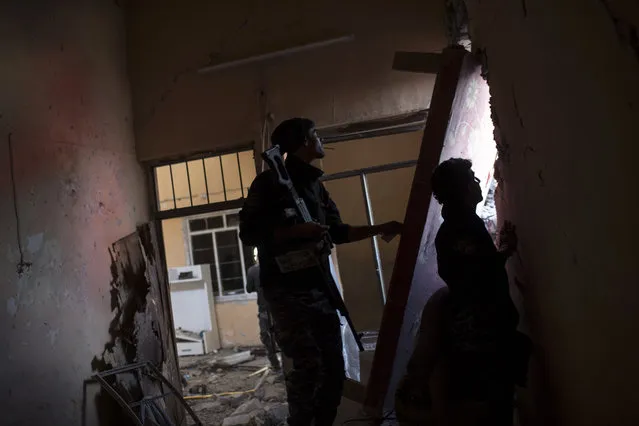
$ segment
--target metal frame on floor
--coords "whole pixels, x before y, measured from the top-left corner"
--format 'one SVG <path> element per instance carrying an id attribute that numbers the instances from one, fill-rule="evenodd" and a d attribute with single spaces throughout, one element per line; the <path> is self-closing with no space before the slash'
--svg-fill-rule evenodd
<path id="1" fill-rule="evenodd" d="M 148 413 L 160 417 L 163 426 L 173 426 L 173 422 L 168 417 L 166 413 L 157 405 L 156 401 L 172 395 L 176 397 L 195 422 L 196 426 L 203 426 L 197 416 L 191 408 L 186 402 L 179 391 L 172 385 L 152 363 L 148 362 L 139 362 L 136 363 L 98 373 L 93 376 L 100 384 L 114 399 L 125 411 L 137 426 L 142 426 L 146 424 L 145 419 Z M 134 402 L 128 402 L 109 382 L 106 378 L 126 373 L 133 374 L 140 382 L 143 375 L 155 380 L 168 387 L 169 391 L 154 396 L 144 397 L 140 401 Z M 140 411 L 138 415 L 134 409 L 139 407 Z"/>

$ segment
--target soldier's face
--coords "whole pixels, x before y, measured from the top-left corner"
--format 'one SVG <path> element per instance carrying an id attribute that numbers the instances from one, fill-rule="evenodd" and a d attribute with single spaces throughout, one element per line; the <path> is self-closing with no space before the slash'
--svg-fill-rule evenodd
<path id="1" fill-rule="evenodd" d="M 308 139 L 309 147 L 313 154 L 316 159 L 324 158 L 325 154 L 324 148 L 321 139 L 318 134 L 315 128 L 310 129 Z"/>
<path id="2" fill-rule="evenodd" d="M 483 198 L 482 190 L 480 184 L 480 180 L 476 177 L 472 171 L 470 171 L 469 191 L 472 202 L 476 204 L 482 202 Z"/>

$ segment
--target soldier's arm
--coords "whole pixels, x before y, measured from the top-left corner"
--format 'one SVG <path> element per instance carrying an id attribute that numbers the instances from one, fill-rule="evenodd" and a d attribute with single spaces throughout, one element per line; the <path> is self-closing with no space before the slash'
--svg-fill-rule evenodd
<path id="1" fill-rule="evenodd" d="M 321 184 L 321 202 L 325 211 L 326 219 L 326 223 L 329 229 L 328 230 L 330 236 L 334 243 L 341 244 L 351 242 L 350 233 L 351 226 L 343 223 L 338 209 L 325 187 Z"/>
<path id="2" fill-rule="evenodd" d="M 401 233 L 402 224 L 395 222 L 388 222 L 380 225 L 366 226 L 356 226 L 348 225 L 343 223 L 337 207 L 324 186 L 322 186 L 322 200 L 326 213 L 326 220 L 329 227 L 329 233 L 332 239 L 336 244 L 340 244 L 359 241 L 370 238 L 377 235 L 387 235 L 394 236 Z"/>

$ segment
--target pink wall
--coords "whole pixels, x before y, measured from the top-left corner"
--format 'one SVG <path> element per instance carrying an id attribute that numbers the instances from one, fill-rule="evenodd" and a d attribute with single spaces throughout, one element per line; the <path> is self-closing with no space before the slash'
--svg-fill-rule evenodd
<path id="1" fill-rule="evenodd" d="M 486 0 L 468 0 L 474 45 L 485 49 L 502 161 L 499 173 L 503 182 L 497 198 L 500 218 L 514 221 L 520 237 L 519 257 L 512 264 L 511 278 L 524 295 L 519 299 L 536 346 L 531 389 L 521 397 L 524 424 L 579 426 L 639 424 L 637 384 L 639 380 L 639 344 L 635 333 L 639 317 L 639 266 L 637 259 L 639 192 L 636 188 L 636 160 L 639 155 L 636 124 L 639 120 L 639 4 L 633 0 Z"/>
<path id="2" fill-rule="evenodd" d="M 124 30 L 120 9 L 111 1 L 3 2 L 0 8 L 0 53 L 4 61 L 0 71 L 0 133 L 3 143 L 0 152 L 0 196 L 3 201 L 0 211 L 0 235 L 2 283 L 0 287 L 0 410 L 3 414 L 3 425 L 81 425 L 82 405 L 87 404 L 87 425 L 97 424 L 93 400 L 94 388 L 89 388 L 87 398 L 83 400 L 83 381 L 92 375 L 91 360 L 102 352 L 111 318 L 109 245 L 135 230 L 135 225 L 148 219 L 144 178 L 135 157 L 129 92 L 124 53 Z M 16 186 L 21 245 L 24 259 L 32 266 L 22 274 L 17 273 L 20 257 L 11 183 Z M 11 178 L 8 137 L 12 133 L 15 176 Z"/>

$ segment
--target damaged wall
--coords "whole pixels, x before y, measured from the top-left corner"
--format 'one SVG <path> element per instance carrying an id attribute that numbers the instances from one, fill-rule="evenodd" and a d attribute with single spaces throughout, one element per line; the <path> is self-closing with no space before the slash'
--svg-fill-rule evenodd
<path id="1" fill-rule="evenodd" d="M 132 2 L 129 19 L 129 54 L 134 103 L 137 149 L 141 161 L 205 150 L 222 149 L 256 141 L 258 148 L 264 116 L 271 111 L 276 123 L 292 116 L 310 116 L 322 126 L 392 115 L 427 108 L 435 75 L 392 72 L 393 55 L 396 50 L 438 52 L 446 45 L 444 1 L 399 1 L 392 4 L 380 0 L 364 2 L 315 1 L 229 2 L 191 2 L 187 4 L 173 0 Z M 343 36 L 355 35 L 354 41 L 278 59 L 202 75 L 195 73 L 198 68 Z"/>
<path id="2" fill-rule="evenodd" d="M 135 158 L 129 93 L 124 54 L 124 25 L 117 1 L 4 1 L 0 7 L 0 53 L 3 59 L 0 75 L 2 90 L 0 105 L 1 164 L 0 197 L 4 201 L 0 210 L 2 256 L 0 260 L 3 282 L 0 291 L 2 309 L 0 324 L 0 407 L 5 425 L 80 425 L 86 404 L 86 425 L 98 425 L 91 387 L 83 398 L 83 383 L 92 373 L 92 359 L 102 352 L 105 342 L 109 341 L 109 324 L 113 317 L 109 292 L 112 279 L 108 249 L 113 242 L 135 231 L 136 225 L 148 219 L 144 176 Z"/>
<path id="3" fill-rule="evenodd" d="M 248 299 L 230 302 L 220 302 L 216 303 L 216 311 L 222 347 L 249 346 L 256 346 L 262 344 L 259 336 L 258 309 L 256 299 Z"/>
<path id="4" fill-rule="evenodd" d="M 522 424 L 565 425 L 634 425 L 639 423 L 637 383 L 639 379 L 638 346 L 635 327 L 639 320 L 639 299 L 637 251 L 639 232 L 634 224 L 639 214 L 639 193 L 636 189 L 636 160 L 639 156 L 636 125 L 639 119 L 639 4 L 634 0 L 482 0 L 468 0 L 473 46 L 484 50 L 501 158 L 498 209 L 500 218 L 511 220 L 517 226 L 520 242 L 518 259 L 512 262 L 511 278 L 523 293 L 524 319 L 536 344 L 531 394 L 523 401 Z"/>

